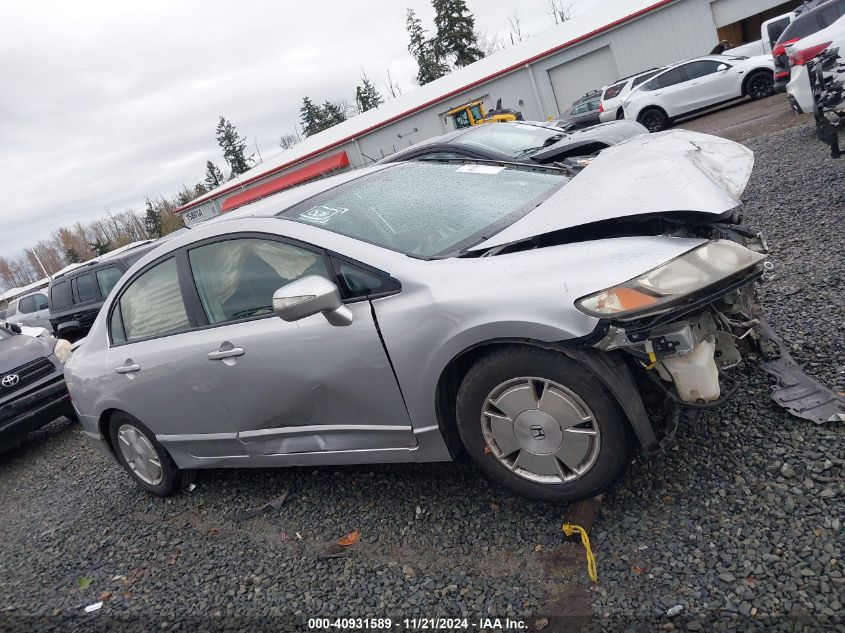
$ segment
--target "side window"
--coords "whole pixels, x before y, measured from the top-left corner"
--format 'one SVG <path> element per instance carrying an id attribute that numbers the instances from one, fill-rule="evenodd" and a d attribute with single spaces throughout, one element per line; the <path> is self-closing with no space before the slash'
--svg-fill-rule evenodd
<path id="1" fill-rule="evenodd" d="M 685 65 L 688 78 L 693 79 L 699 78 L 711 74 L 716 73 L 718 68 L 721 64 L 720 62 L 709 60 L 700 60 Z"/>
<path id="2" fill-rule="evenodd" d="M 147 338 L 172 334 L 187 330 L 190 326 L 182 297 L 178 278 L 175 258 L 170 258 L 150 269 L 133 281 L 122 294 L 111 316 L 110 328 L 114 342 L 131 342 Z"/>
<path id="3" fill-rule="evenodd" d="M 479 105 L 475 105 L 471 107 L 472 116 L 476 121 L 482 119 L 483 117 L 481 110 L 481 108 Z"/>
<path id="4" fill-rule="evenodd" d="M 632 88 L 636 88 L 641 84 L 650 79 L 660 71 L 654 71 L 641 76 L 636 78 L 632 83 Z"/>
<path id="5" fill-rule="evenodd" d="M 210 324 L 219 324 L 259 316 L 273 314 L 272 297 L 276 290 L 288 283 L 309 275 L 319 275 L 331 279 L 321 254 L 290 244 L 265 239 L 243 238 L 212 243 L 190 250 L 189 255 L 192 272 L 203 308 Z"/>
<path id="6" fill-rule="evenodd" d="M 101 296 L 106 298 L 108 295 L 122 276 L 122 272 L 116 267 L 109 267 L 96 271 L 96 276 Z"/>
<path id="7" fill-rule="evenodd" d="M 100 298 L 95 284 L 94 277 L 92 273 L 81 275 L 74 279 L 76 303 L 85 303 Z"/>
<path id="8" fill-rule="evenodd" d="M 18 309 L 20 313 L 25 314 L 30 314 L 36 311 L 35 305 L 35 301 L 33 296 L 28 296 L 21 299 L 18 304 Z"/>
<path id="9" fill-rule="evenodd" d="M 38 293 L 40 294 L 32 295 L 35 303 L 35 310 L 37 311 L 45 309 L 48 307 L 48 303 L 46 295 Z"/>
<path id="10" fill-rule="evenodd" d="M 688 80 L 685 66 L 680 66 L 669 70 L 648 83 L 654 86 L 654 89 L 658 89 L 665 88 L 679 84 Z"/>
<path id="11" fill-rule="evenodd" d="M 845 3 L 832 3 L 830 6 L 820 10 L 818 16 L 818 20 L 822 28 L 826 28 L 839 19 L 843 14 L 843 10 L 845 10 Z"/>
<path id="12" fill-rule="evenodd" d="M 462 129 L 470 126 L 469 117 L 465 109 L 454 116 L 455 125 L 457 129 Z"/>
<path id="13" fill-rule="evenodd" d="M 70 290 L 68 281 L 63 281 L 53 285 L 53 286 L 50 290 L 50 306 L 53 311 L 64 309 L 70 306 Z"/>
<path id="14" fill-rule="evenodd" d="M 398 292 L 401 288 L 400 284 L 394 279 L 353 264 L 345 260 L 335 257 L 331 257 L 332 265 L 337 275 L 344 298 L 362 298 L 367 296 Z"/>

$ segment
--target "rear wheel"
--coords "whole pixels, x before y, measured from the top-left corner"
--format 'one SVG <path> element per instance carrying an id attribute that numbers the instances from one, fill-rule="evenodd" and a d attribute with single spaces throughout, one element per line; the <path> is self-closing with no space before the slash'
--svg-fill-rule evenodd
<path id="1" fill-rule="evenodd" d="M 667 128 L 669 123 L 668 118 L 664 112 L 657 108 L 648 108 L 641 113 L 638 118 L 638 121 L 652 133 L 663 131 Z"/>
<path id="2" fill-rule="evenodd" d="M 457 420 L 461 438 L 471 457 L 489 477 L 520 495 L 546 501 L 568 501 L 592 497 L 610 488 L 623 473 L 631 457 L 632 443 L 629 425 L 610 394 L 584 367 L 560 353 L 529 348 L 512 348 L 493 353 L 479 360 L 466 375 L 457 395 Z"/>
<path id="3" fill-rule="evenodd" d="M 145 425 L 129 414 L 117 412 L 110 419 L 110 435 L 112 446 L 118 460 L 140 487 L 158 496 L 165 497 L 180 491 L 184 478 L 184 472 L 177 467 L 168 454 Z"/>
<path id="4" fill-rule="evenodd" d="M 749 76 L 746 82 L 746 93 L 754 100 L 765 98 L 774 94 L 774 81 L 771 73 L 764 71 L 758 71 Z"/>

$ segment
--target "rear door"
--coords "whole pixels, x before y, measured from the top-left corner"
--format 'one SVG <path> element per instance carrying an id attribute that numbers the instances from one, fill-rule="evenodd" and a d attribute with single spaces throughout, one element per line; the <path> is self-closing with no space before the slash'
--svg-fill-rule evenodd
<path id="1" fill-rule="evenodd" d="M 211 378 L 208 363 L 199 357 L 198 334 L 190 318 L 181 290 L 176 256 L 171 255 L 148 268 L 126 285 L 108 314 L 110 345 L 107 355 L 107 371 L 97 389 L 110 394 L 122 409 L 136 417 L 153 432 L 164 445 L 177 447 L 176 454 L 188 453 L 194 457 L 243 456 L 243 448 L 237 440 L 233 423 Z"/>
<path id="2" fill-rule="evenodd" d="M 662 107 L 670 118 L 675 117 L 695 109 L 695 99 L 692 88 L 692 82 L 687 73 L 686 65 L 681 65 L 667 71 L 648 82 L 645 86 L 651 89 L 651 102 Z"/>
<path id="3" fill-rule="evenodd" d="M 199 359 L 208 367 L 237 428 L 239 437 L 251 455 L 286 455 L 302 453 L 412 447 L 416 444 L 409 417 L 366 299 L 348 304 L 353 314 L 353 324 L 344 327 L 332 326 L 322 314 L 288 323 L 275 316 L 272 307 L 272 294 L 285 284 L 309 275 L 320 275 L 336 281 L 333 268 L 321 251 L 311 246 L 262 234 L 244 234 L 215 239 L 190 248 L 188 254 L 199 310 L 209 324 L 198 332 Z"/>
<path id="4" fill-rule="evenodd" d="M 71 289 L 73 304 L 73 319 L 79 322 L 83 331 L 87 332 L 93 324 L 102 304 L 102 300 L 93 271 L 74 276 L 71 281 Z"/>

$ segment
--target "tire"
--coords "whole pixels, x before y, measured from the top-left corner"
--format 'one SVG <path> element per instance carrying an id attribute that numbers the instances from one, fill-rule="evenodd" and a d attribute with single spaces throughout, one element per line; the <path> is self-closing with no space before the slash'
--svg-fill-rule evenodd
<path id="1" fill-rule="evenodd" d="M 640 123 L 646 127 L 651 134 L 665 130 L 669 125 L 669 120 L 665 113 L 659 108 L 652 107 L 646 109 L 640 113 L 637 120 Z"/>
<path id="2" fill-rule="evenodd" d="M 512 347 L 493 352 L 477 361 L 464 377 L 456 398 L 457 425 L 461 439 L 469 455 L 489 478 L 520 495 L 543 501 L 559 502 L 591 498 L 610 489 L 622 475 L 630 462 L 633 448 L 633 435 L 629 424 L 614 399 L 595 376 L 584 367 L 561 353 L 525 347 Z M 590 421 L 582 421 L 586 412 Z"/>
<path id="3" fill-rule="evenodd" d="M 110 417 L 109 430 L 112 447 L 119 463 L 129 472 L 130 476 L 140 487 L 157 496 L 166 497 L 180 491 L 189 471 L 181 471 L 175 464 L 167 452 L 157 441 L 153 433 L 137 419 L 125 412 L 117 412 Z M 138 466 L 131 465 L 126 456 L 133 454 L 140 455 L 137 462 Z M 158 467 L 149 462 L 149 456 L 154 456 Z"/>
<path id="4" fill-rule="evenodd" d="M 765 71 L 757 71 L 748 76 L 745 85 L 745 92 L 753 100 L 758 100 L 774 95 L 774 81 L 772 73 Z"/>

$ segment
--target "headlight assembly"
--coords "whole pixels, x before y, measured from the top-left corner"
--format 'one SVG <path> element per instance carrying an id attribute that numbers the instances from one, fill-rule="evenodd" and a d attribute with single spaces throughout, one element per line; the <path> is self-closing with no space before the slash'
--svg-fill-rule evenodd
<path id="1" fill-rule="evenodd" d="M 54 353 L 57 358 L 62 364 L 66 364 L 70 357 L 72 352 L 72 347 L 70 342 L 64 339 L 59 339 L 54 348 Z"/>
<path id="2" fill-rule="evenodd" d="M 673 260 L 622 284 L 579 299 L 576 303 L 577 308 L 588 315 L 603 318 L 614 318 L 637 317 L 660 312 L 679 298 L 689 295 L 742 271 L 753 267 L 765 259 L 765 255 L 750 250 L 730 240 L 715 240 L 702 245 Z"/>

